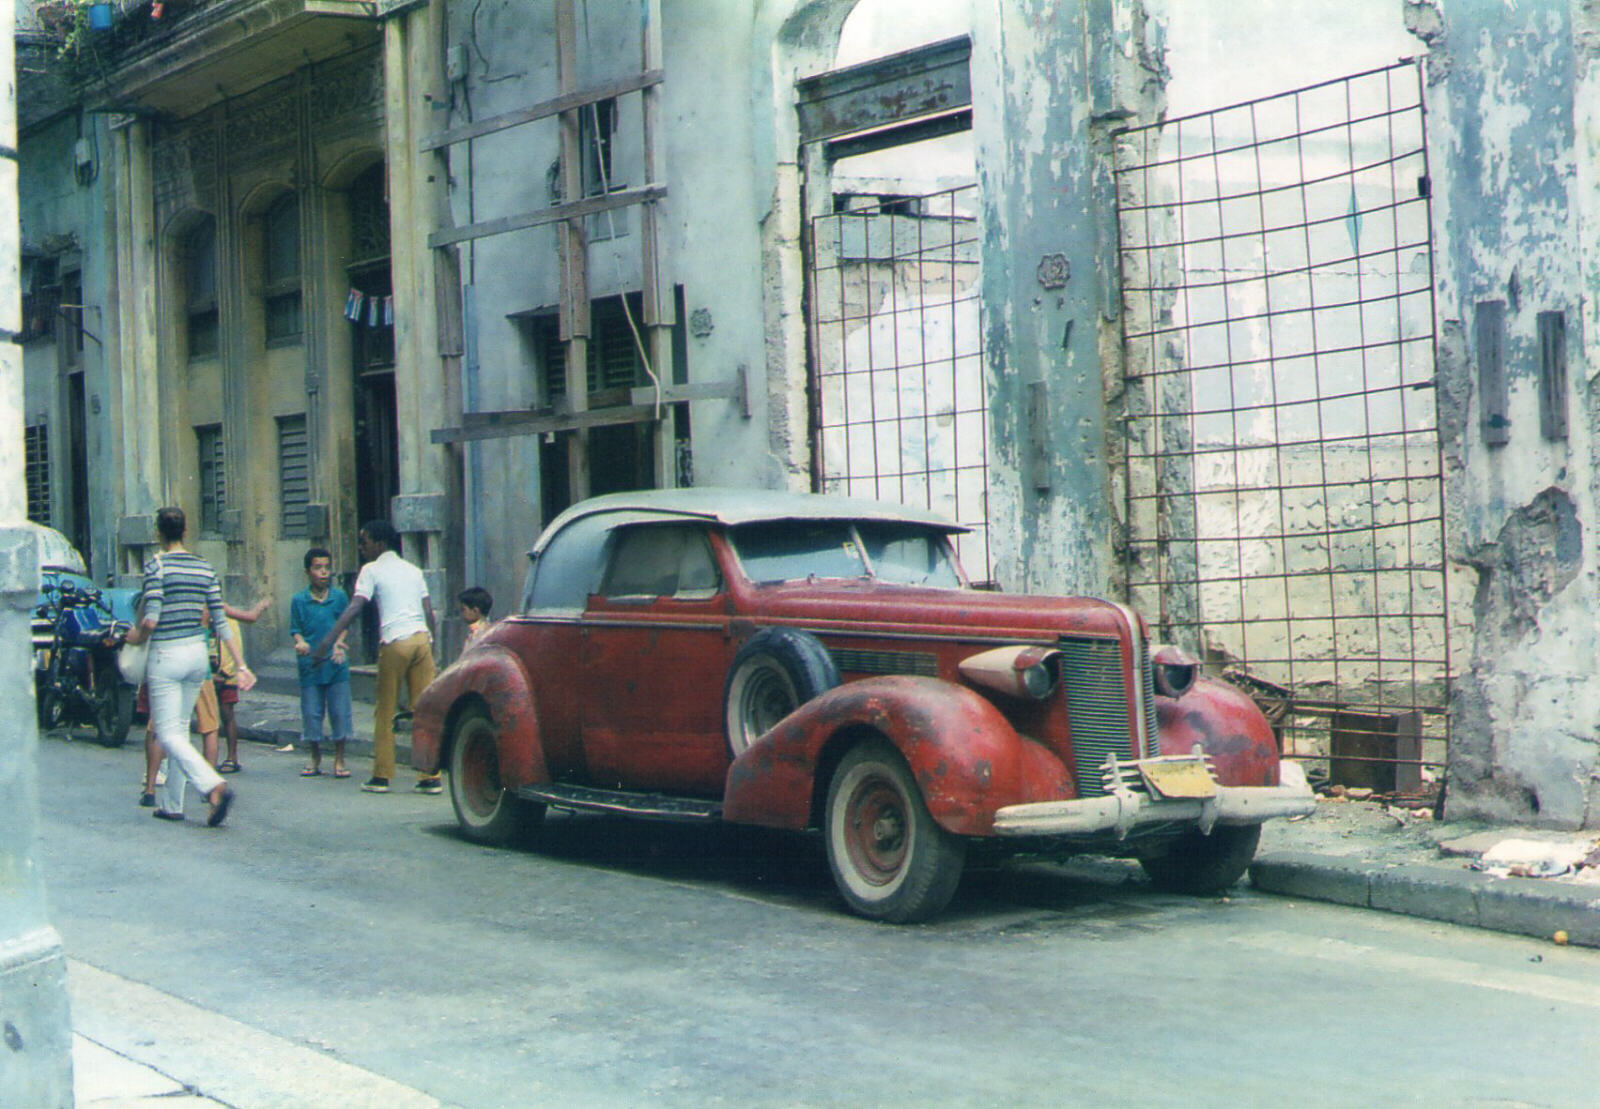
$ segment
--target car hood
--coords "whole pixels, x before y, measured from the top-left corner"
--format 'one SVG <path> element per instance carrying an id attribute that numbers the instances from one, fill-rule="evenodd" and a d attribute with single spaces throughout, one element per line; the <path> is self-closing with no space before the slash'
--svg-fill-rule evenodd
<path id="1" fill-rule="evenodd" d="M 932 589 L 861 580 L 786 583 L 752 587 L 755 615 L 800 620 L 820 626 L 834 624 L 925 627 L 943 634 L 966 632 L 985 638 L 1006 637 L 1049 640 L 1063 634 L 1119 635 L 1140 618 L 1122 606 L 1102 599 L 1011 594 L 968 589 Z"/>

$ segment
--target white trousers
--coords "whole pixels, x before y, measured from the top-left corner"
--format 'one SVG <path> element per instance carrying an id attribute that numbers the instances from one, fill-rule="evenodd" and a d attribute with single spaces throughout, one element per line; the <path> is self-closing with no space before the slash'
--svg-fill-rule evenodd
<path id="1" fill-rule="evenodd" d="M 211 680 L 209 660 L 204 636 L 174 641 L 153 642 L 150 648 L 147 671 L 148 702 L 157 740 L 168 756 L 165 782 L 157 788 L 157 805 L 160 812 L 183 813 L 186 785 L 191 780 L 204 797 L 224 780 L 194 747 L 189 736 L 189 723 L 202 682 Z"/>

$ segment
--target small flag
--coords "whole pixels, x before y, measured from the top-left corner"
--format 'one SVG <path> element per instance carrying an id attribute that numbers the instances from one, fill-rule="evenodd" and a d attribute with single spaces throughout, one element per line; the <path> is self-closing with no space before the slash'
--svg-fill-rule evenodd
<path id="1" fill-rule="evenodd" d="M 392 327 L 394 322 L 393 299 L 393 295 L 384 297 L 383 314 L 383 319 L 384 325 Z"/>
<path id="2" fill-rule="evenodd" d="M 368 308 L 368 315 L 367 324 L 371 327 L 378 327 L 381 316 L 381 311 L 380 298 L 376 296 L 369 297 Z"/>
<path id="3" fill-rule="evenodd" d="M 353 322 L 358 322 L 361 316 L 362 300 L 362 295 L 358 289 L 351 288 L 348 293 L 344 314 L 347 319 Z"/>

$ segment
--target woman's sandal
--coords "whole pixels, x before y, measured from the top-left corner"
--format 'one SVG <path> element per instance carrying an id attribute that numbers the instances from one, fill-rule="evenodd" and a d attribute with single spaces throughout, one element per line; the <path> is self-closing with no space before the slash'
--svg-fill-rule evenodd
<path id="1" fill-rule="evenodd" d="M 352 775 L 348 768 L 335 768 L 333 775 L 336 778 L 348 778 Z"/>
<path id="2" fill-rule="evenodd" d="M 321 776 L 323 772 L 319 767 L 306 767 L 301 770 L 300 774 L 302 777 Z"/>
<path id="3" fill-rule="evenodd" d="M 234 774 L 242 771 L 241 765 L 235 760 L 230 759 L 219 763 L 216 769 L 220 774 Z"/>
<path id="4" fill-rule="evenodd" d="M 213 803 L 212 810 L 207 819 L 207 826 L 213 828 L 221 825 L 225 820 L 235 798 L 235 793 L 230 787 L 222 786 L 220 795 L 217 801 Z"/>

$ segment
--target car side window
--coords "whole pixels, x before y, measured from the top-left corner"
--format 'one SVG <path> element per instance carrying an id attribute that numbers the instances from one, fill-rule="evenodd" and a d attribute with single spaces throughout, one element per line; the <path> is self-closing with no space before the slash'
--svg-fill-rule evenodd
<path id="1" fill-rule="evenodd" d="M 708 598 L 720 590 L 720 578 L 702 526 L 652 524 L 627 527 L 619 530 L 611 545 L 610 559 L 600 592 L 609 597 L 648 597 L 671 596 L 683 599 Z"/>

